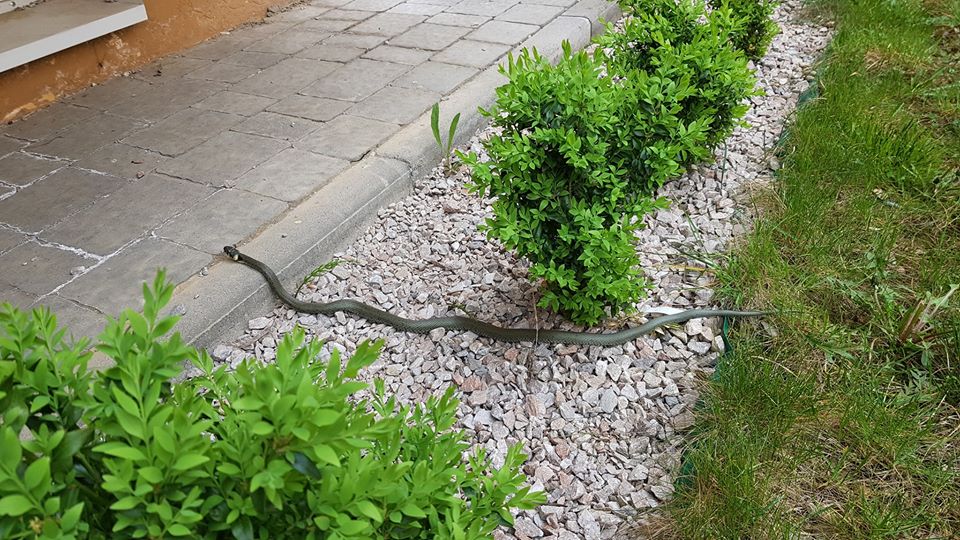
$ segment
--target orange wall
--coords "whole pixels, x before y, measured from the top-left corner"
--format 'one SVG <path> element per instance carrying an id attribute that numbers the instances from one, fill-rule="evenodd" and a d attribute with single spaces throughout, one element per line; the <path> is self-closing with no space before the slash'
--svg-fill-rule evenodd
<path id="1" fill-rule="evenodd" d="M 243 23 L 263 19 L 267 7 L 289 4 L 292 0 L 144 0 L 149 20 L 7 71 L 0 74 L 0 121 L 10 121 L 54 101 L 58 98 L 120 73 L 138 68 L 161 56 L 184 49 L 215 35 Z"/>

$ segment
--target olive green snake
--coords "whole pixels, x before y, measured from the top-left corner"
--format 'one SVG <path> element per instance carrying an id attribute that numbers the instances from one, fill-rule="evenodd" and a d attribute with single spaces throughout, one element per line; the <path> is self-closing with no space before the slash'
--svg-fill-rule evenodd
<path id="1" fill-rule="evenodd" d="M 656 318 L 642 325 L 608 333 L 596 333 L 534 328 L 504 328 L 469 317 L 459 316 L 447 316 L 416 320 L 402 317 L 355 300 L 341 299 L 328 302 L 306 302 L 297 299 L 286 290 L 273 270 L 264 263 L 240 252 L 233 246 L 225 246 L 224 251 L 232 260 L 243 263 L 260 273 L 273 291 L 283 303 L 301 313 L 332 315 L 338 312 L 350 313 L 370 321 L 388 325 L 402 331 L 420 334 L 426 334 L 438 328 L 468 331 L 481 336 L 504 342 L 538 342 L 606 346 L 620 345 L 652 332 L 664 325 L 682 323 L 695 318 L 722 317 L 732 318 L 757 317 L 771 313 L 766 311 L 745 311 L 702 309 L 692 309 Z"/>

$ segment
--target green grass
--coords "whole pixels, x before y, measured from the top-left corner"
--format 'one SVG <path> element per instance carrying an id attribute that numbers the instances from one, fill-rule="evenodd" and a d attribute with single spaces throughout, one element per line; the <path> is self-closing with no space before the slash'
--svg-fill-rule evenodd
<path id="1" fill-rule="evenodd" d="M 764 217 L 717 271 L 723 299 L 746 308 L 778 308 L 785 313 L 761 324 L 743 323 L 731 336 L 738 350 L 724 358 L 715 378 L 709 381 L 686 454 L 690 474 L 680 479 L 675 499 L 640 528 L 644 536 L 667 538 L 960 538 L 960 291 L 951 296 L 960 274 L 960 0 L 823 0 L 809 5 L 810 16 L 836 22 L 836 34 L 819 67 L 819 96 L 801 108 L 779 150 L 783 165 L 775 187 L 757 198 Z"/>

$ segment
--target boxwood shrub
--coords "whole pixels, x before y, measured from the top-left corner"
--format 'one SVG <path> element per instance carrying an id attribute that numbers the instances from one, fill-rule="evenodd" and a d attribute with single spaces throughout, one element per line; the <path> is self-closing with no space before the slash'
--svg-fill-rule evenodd
<path id="1" fill-rule="evenodd" d="M 271 365 L 245 360 L 233 371 L 214 366 L 208 355 L 183 344 L 177 334 L 169 335 L 177 318 L 159 316 L 174 290 L 160 274 L 152 287 L 144 286 L 144 314 L 128 310 L 108 325 L 96 347 L 116 365 L 96 374 L 88 370 L 86 343 L 68 345 L 54 317 L 44 309 L 26 313 L 0 305 L 0 539 L 53 538 L 359 539 L 489 539 L 497 526 L 512 523 L 511 509 L 531 508 L 543 501 L 542 494 L 530 492 L 519 469 L 525 458 L 517 446 L 510 448 L 500 469 L 480 450 L 470 453 L 463 433 L 452 429 L 458 404 L 451 391 L 414 406 L 399 406 L 378 381 L 364 399 L 357 394 L 367 386 L 356 379 L 359 370 L 375 361 L 381 344 L 365 342 L 347 359 L 320 360 L 321 343 L 306 341 L 302 330 L 284 338 Z M 173 385 L 185 362 L 192 363 L 202 375 Z"/>

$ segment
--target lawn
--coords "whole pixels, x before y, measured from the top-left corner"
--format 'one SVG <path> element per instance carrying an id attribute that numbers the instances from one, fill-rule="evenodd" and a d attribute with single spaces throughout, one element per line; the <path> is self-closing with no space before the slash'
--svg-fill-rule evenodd
<path id="1" fill-rule="evenodd" d="M 722 299 L 743 308 L 778 309 L 780 314 L 761 323 L 742 323 L 730 333 L 736 351 L 724 357 L 706 389 L 685 456 L 689 473 L 679 480 L 675 500 L 654 517 L 644 533 L 665 538 L 960 538 L 960 307 L 960 217 L 960 1 L 828 0 L 810 3 L 804 16 L 835 24 L 835 37 L 818 68 L 818 91 L 801 106 L 777 150 L 783 165 L 772 188 L 753 197 L 760 216 L 753 231 L 715 268 Z"/>

